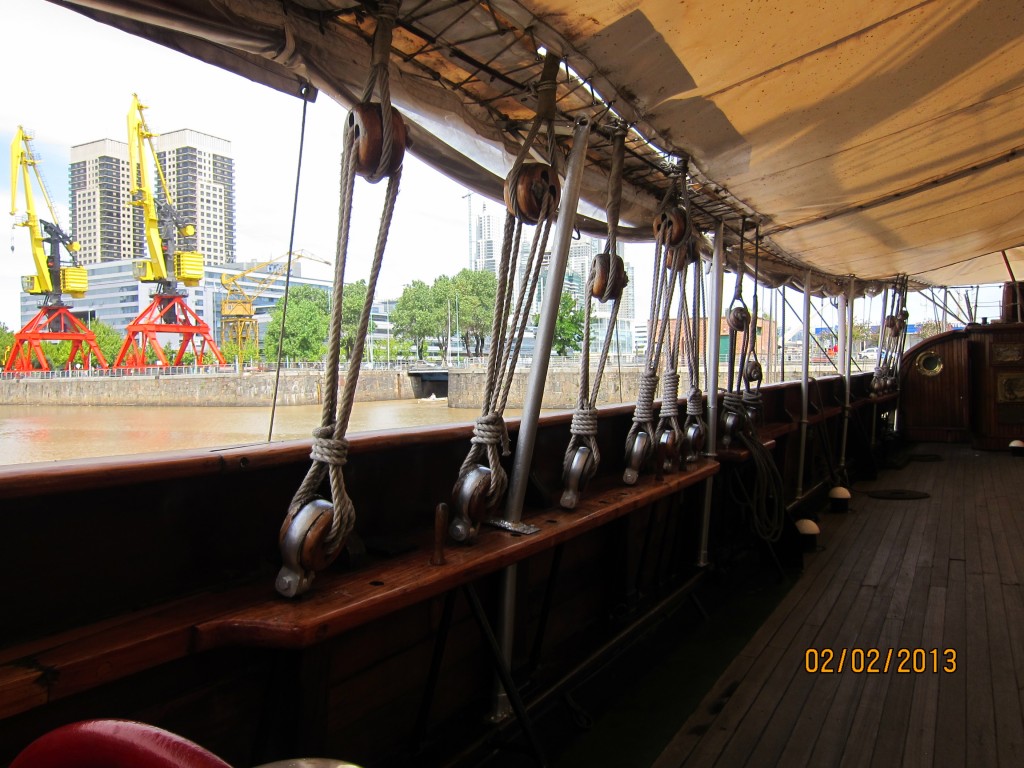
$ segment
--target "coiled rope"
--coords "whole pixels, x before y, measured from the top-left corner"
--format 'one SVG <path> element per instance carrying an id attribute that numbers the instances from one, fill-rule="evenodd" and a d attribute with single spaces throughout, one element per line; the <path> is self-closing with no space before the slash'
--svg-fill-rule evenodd
<path id="1" fill-rule="evenodd" d="M 379 5 L 369 74 L 362 96 L 362 105 L 369 104 L 376 91 L 379 96 L 382 138 L 380 156 L 375 168 L 366 174 L 368 182 L 374 183 L 387 176 L 388 184 L 364 302 L 342 390 L 339 395 L 339 375 L 344 281 L 351 225 L 355 176 L 357 172 L 357 132 L 354 111 L 349 114 L 344 134 L 340 179 L 340 201 L 333 288 L 334 298 L 330 320 L 321 425 L 313 431 L 312 464 L 292 499 L 282 530 L 282 543 L 289 527 L 304 507 L 319 498 L 318 493 L 325 476 L 329 476 L 332 504 L 330 527 L 319 545 L 315 558 L 318 563 L 330 564 L 354 528 L 356 516 L 354 506 L 346 490 L 343 469 L 347 461 L 349 443 L 346 438 L 375 291 L 401 179 L 400 153 L 406 148 L 394 136 L 388 72 L 392 35 L 401 0 L 383 0 Z M 278 583 L 278 590 L 290 597 L 305 591 L 314 575 L 309 563 L 302 563 L 306 571 L 299 585 Z"/>

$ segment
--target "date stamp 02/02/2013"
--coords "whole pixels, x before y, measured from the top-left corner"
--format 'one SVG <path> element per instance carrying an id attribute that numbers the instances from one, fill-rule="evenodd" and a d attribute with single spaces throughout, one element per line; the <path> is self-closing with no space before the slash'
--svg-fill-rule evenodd
<path id="1" fill-rule="evenodd" d="M 814 674 L 830 674 L 847 672 L 860 673 L 893 673 L 908 674 L 937 673 L 952 673 L 957 671 L 957 651 L 951 648 L 810 648 L 804 653 L 805 671 Z"/>

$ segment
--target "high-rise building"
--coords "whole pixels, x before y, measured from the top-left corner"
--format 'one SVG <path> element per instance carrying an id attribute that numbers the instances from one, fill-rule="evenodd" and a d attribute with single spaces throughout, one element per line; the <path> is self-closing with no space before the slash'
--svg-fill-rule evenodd
<path id="1" fill-rule="evenodd" d="M 104 139 L 72 147 L 70 153 L 69 180 L 69 198 L 71 235 L 82 245 L 78 258 L 83 265 L 127 259 L 146 258 L 142 212 L 140 208 L 130 205 L 128 147 L 126 143 L 108 139 Z"/>
<path id="2" fill-rule="evenodd" d="M 496 274 L 500 261 L 505 219 L 505 206 L 483 199 L 478 208 L 473 203 L 474 195 L 470 200 L 470 233 L 469 242 L 470 252 L 469 267 L 475 271 L 489 271 Z"/>
<path id="3" fill-rule="evenodd" d="M 235 197 L 234 168 L 230 142 L 194 130 L 185 129 L 161 134 L 155 138 L 155 149 L 166 179 L 171 199 L 184 221 L 195 223 L 196 237 L 179 239 L 178 246 L 181 250 L 196 250 L 203 254 L 206 264 L 211 266 L 235 262 Z M 162 197 L 162 187 L 157 186 L 158 198 Z"/>
<path id="4" fill-rule="evenodd" d="M 196 237 L 177 239 L 179 250 L 196 250 L 203 254 L 206 265 L 220 265 L 235 261 L 235 204 L 234 171 L 230 142 L 197 131 L 185 129 L 156 136 L 154 145 L 173 201 L 182 219 L 196 227 Z M 109 138 L 71 147 L 69 173 L 69 195 L 72 234 L 81 244 L 80 259 L 83 264 L 147 258 L 142 209 L 131 204 L 128 145 Z M 154 168 L 151 177 L 157 199 L 163 199 L 163 189 Z"/>

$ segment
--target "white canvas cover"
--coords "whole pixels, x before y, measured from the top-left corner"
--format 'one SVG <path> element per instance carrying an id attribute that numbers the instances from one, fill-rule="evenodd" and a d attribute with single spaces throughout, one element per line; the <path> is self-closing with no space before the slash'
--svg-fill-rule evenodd
<path id="1" fill-rule="evenodd" d="M 582 111 L 596 118 L 609 115 L 601 96 L 632 126 L 623 217 L 644 237 L 667 181 L 657 172 L 664 155 L 689 160 L 705 225 L 720 215 L 730 220 L 730 244 L 736 244 L 740 216 L 759 220 L 776 281 L 802 283 L 809 268 L 815 289 L 838 292 L 846 275 L 879 282 L 903 273 L 919 284 L 949 285 L 1005 281 L 1004 249 L 1017 276 L 1024 272 L 1024 10 L 1018 0 L 878 0 L 868 3 L 761 0 L 694 2 L 671 0 L 539 0 L 480 2 L 404 0 L 394 44 L 393 99 L 413 120 L 414 152 L 450 175 L 496 198 L 516 147 L 517 129 L 533 115 L 529 79 L 539 70 L 538 48 L 561 53 L 583 84 L 566 75 L 559 87 L 559 108 L 566 117 Z M 375 5 L 340 0 L 55 0 L 63 5 L 292 93 L 303 80 L 349 104 L 363 83 Z M 599 232 L 608 152 L 597 146 L 584 185 L 586 228 Z"/>

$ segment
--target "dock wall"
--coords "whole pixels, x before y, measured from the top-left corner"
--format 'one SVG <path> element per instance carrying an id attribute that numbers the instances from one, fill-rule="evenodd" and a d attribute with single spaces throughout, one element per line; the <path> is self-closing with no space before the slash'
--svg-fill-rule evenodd
<path id="1" fill-rule="evenodd" d="M 264 372 L 159 375 L 141 374 L 114 378 L 81 376 L 48 379 L 18 378 L 0 380 L 0 404 L 18 405 L 201 406 L 266 406 L 272 403 L 275 374 Z M 356 394 L 356 401 L 404 400 L 430 396 L 438 391 L 437 382 L 425 381 L 404 371 L 366 370 L 360 373 Z M 282 370 L 278 405 L 305 405 L 322 403 L 323 372 L 315 370 Z M 449 372 L 448 395 L 450 407 L 480 408 L 486 375 L 482 369 L 454 369 Z M 542 408 L 575 408 L 578 388 L 578 372 L 570 369 L 548 371 Z M 622 370 L 621 385 L 617 370 L 606 371 L 599 403 L 629 402 L 635 399 L 639 378 L 639 369 Z M 529 371 L 515 373 L 508 404 L 510 408 L 522 408 Z"/>

